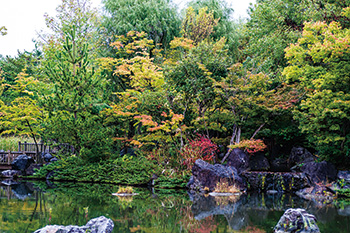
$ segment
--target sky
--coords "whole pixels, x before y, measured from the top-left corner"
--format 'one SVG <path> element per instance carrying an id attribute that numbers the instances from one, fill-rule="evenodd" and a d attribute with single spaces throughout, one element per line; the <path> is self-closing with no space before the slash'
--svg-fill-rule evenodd
<path id="1" fill-rule="evenodd" d="M 33 39 L 37 38 L 40 31 L 46 28 L 44 17 L 44 13 L 48 13 L 51 17 L 56 15 L 56 7 L 60 4 L 62 0 L 0 0 L 0 27 L 5 26 L 7 29 L 7 35 L 3 36 L 0 36 L 0 54 L 4 56 L 8 55 L 13 57 L 17 54 L 17 50 L 23 52 L 24 50 L 28 51 L 32 51 L 34 47 Z M 255 0 L 226 0 L 234 10 L 234 14 L 233 15 L 235 19 L 247 17 L 247 10 L 250 3 L 255 3 Z M 183 8 L 189 0 L 172 0 L 181 8 Z M 102 8 L 101 0 L 91 0 L 93 7 Z"/>

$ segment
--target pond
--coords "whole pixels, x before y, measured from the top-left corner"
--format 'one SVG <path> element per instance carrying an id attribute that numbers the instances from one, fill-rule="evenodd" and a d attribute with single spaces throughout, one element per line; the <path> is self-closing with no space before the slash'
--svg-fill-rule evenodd
<path id="1" fill-rule="evenodd" d="M 15 183 L 11 185 L 4 185 L 0 187 L 0 233 L 21 233 L 32 232 L 47 225 L 85 225 L 89 219 L 103 215 L 113 220 L 115 225 L 113 232 L 245 232 L 252 232 L 256 233 L 271 232 L 285 210 L 289 208 L 304 208 L 310 213 L 315 215 L 318 220 L 318 225 L 322 233 L 329 232 L 346 233 L 350 232 L 350 207 L 340 203 L 336 204 L 323 204 L 304 200 L 296 196 L 286 195 L 247 194 L 240 197 L 222 198 L 206 196 L 192 196 L 183 190 L 153 190 L 136 188 L 137 196 L 120 198 L 110 194 L 118 190 L 118 186 L 97 184 L 56 183 L 51 189 L 44 183 Z"/>

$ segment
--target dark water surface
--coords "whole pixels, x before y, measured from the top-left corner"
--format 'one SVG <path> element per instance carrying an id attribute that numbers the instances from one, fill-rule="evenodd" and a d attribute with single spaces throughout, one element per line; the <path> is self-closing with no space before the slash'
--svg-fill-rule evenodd
<path id="1" fill-rule="evenodd" d="M 118 186 L 95 184 L 55 184 L 54 188 L 48 188 L 45 183 L 20 183 L 9 186 L 0 186 L 0 233 L 10 232 L 19 233 L 32 232 L 49 224 L 68 225 L 85 225 L 89 219 L 103 215 L 113 220 L 115 225 L 113 232 L 203 232 L 252 232 L 256 233 L 271 232 L 285 210 L 289 208 L 304 208 L 310 213 L 315 215 L 318 220 L 318 225 L 322 233 L 350 233 L 350 207 L 340 203 L 327 205 L 301 199 L 295 196 L 285 195 L 247 194 L 240 197 L 220 198 L 197 196 L 190 196 L 184 191 L 157 190 L 153 191 L 146 189 L 134 189 L 140 194 L 131 198 L 119 198 L 110 194 L 118 190 Z"/>

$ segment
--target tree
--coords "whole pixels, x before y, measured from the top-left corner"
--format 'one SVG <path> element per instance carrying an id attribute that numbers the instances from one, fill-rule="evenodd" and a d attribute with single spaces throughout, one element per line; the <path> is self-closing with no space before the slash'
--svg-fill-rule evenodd
<path id="1" fill-rule="evenodd" d="M 209 39 L 209 37 L 213 32 L 214 27 L 216 26 L 219 20 L 220 19 L 214 19 L 213 12 L 206 13 L 207 9 L 208 8 L 204 8 L 200 9 L 198 14 L 196 14 L 193 8 L 189 7 L 186 11 L 186 15 L 182 23 L 182 28 L 181 32 L 183 37 L 187 38 L 192 40 L 194 45 L 198 45 L 202 40 Z"/>
<path id="2" fill-rule="evenodd" d="M 25 74 L 32 77 L 39 79 L 41 71 L 40 70 L 40 61 L 42 58 L 42 53 L 36 49 L 31 52 L 23 51 L 25 52 L 20 52 L 14 57 L 7 56 L 5 57 L 0 57 L 0 69 L 2 70 L 2 74 L 4 85 L 3 93 L 0 93 L 0 97 L 7 105 L 22 93 L 19 92 L 10 87 L 15 84 L 19 74 L 25 70 Z"/>
<path id="3" fill-rule="evenodd" d="M 204 132 L 209 137 L 209 125 L 206 115 L 208 110 L 211 113 L 215 112 L 215 107 L 213 107 L 214 100 L 216 95 L 213 86 L 214 80 L 218 81 L 223 77 L 227 76 L 230 63 L 230 58 L 225 47 L 225 40 L 224 38 L 216 42 L 211 42 L 203 41 L 196 46 L 194 46 L 192 41 L 185 38 L 176 38 L 171 44 L 172 51 L 165 62 L 165 78 L 167 87 L 169 102 L 174 112 L 181 113 L 184 117 L 184 124 L 193 127 L 192 129 Z"/>
<path id="4" fill-rule="evenodd" d="M 301 103 L 300 108 L 295 113 L 295 117 L 300 123 L 300 129 L 307 134 L 308 139 L 316 148 L 322 158 L 335 161 L 339 159 L 343 160 L 344 156 L 349 156 L 350 143 L 349 139 L 350 131 L 350 87 L 349 83 L 350 59 L 350 54 L 348 48 L 350 45 L 350 29 L 343 29 L 339 22 L 332 22 L 328 24 L 324 22 L 317 22 L 315 23 L 306 23 L 303 31 L 303 35 L 296 44 L 290 45 L 286 50 L 286 57 L 289 62 L 289 66 L 284 69 L 283 73 L 291 83 L 298 83 L 300 86 L 309 89 L 305 98 Z M 349 17 L 350 8 L 346 8 L 342 15 Z"/>
<path id="5" fill-rule="evenodd" d="M 229 74 L 218 81 L 214 82 L 215 91 L 218 96 L 215 106 L 221 106 L 220 110 L 221 118 L 225 118 L 230 124 L 232 129 L 232 134 L 229 145 L 239 147 L 245 144 L 250 146 L 254 146 L 254 138 L 270 121 L 274 116 L 280 114 L 281 111 L 292 107 L 298 100 L 301 94 L 292 86 L 283 86 L 276 88 L 272 85 L 272 81 L 270 77 L 260 72 L 250 71 L 240 63 L 232 65 L 229 69 Z M 259 141 L 260 147 L 262 144 Z"/>
<path id="6" fill-rule="evenodd" d="M 72 26 L 71 30 L 65 34 L 65 39 L 66 43 L 63 46 L 63 51 L 58 50 L 55 55 L 57 59 L 48 61 L 46 68 L 46 76 L 52 84 L 52 94 L 43 96 L 42 104 L 45 110 L 48 111 L 48 117 L 45 123 L 45 131 L 42 137 L 46 140 L 54 140 L 60 143 L 68 143 L 74 147 L 77 154 L 86 160 L 93 161 L 97 161 L 109 155 L 110 143 L 109 131 L 104 125 L 103 119 L 99 112 L 104 108 L 107 107 L 104 103 L 103 86 L 103 76 L 96 73 L 89 56 L 88 51 L 88 46 L 85 42 L 81 48 L 79 41 L 76 37 L 75 26 Z"/>
<path id="7" fill-rule="evenodd" d="M 106 14 L 103 21 L 103 26 L 106 30 L 103 34 L 104 39 L 108 38 L 106 42 L 107 46 L 114 41 L 114 35 L 126 35 L 127 32 L 131 31 L 146 32 L 149 39 L 153 40 L 154 45 L 161 44 L 161 48 L 167 48 L 170 42 L 174 37 L 179 35 L 180 27 L 180 20 L 175 7 L 170 0 L 104 0 Z M 115 51 L 111 51 L 108 56 L 115 56 Z"/>
<path id="8" fill-rule="evenodd" d="M 12 135 L 10 134 L 19 135 L 25 135 L 30 137 L 34 140 L 36 147 L 36 151 L 39 152 L 38 143 L 38 138 L 41 131 L 41 121 L 45 116 L 45 115 L 38 105 L 37 96 L 36 97 L 34 91 L 38 86 L 38 80 L 28 75 L 24 72 L 20 72 L 16 78 L 15 84 L 9 85 L 17 97 L 12 101 L 8 104 L 2 103 L 0 106 L 1 127 L 3 131 L 2 130 L 1 134 Z"/>
<path id="9" fill-rule="evenodd" d="M 209 36 L 215 41 L 219 40 L 223 37 L 225 37 L 227 41 L 226 43 L 228 47 L 228 52 L 235 60 L 239 58 L 239 50 L 238 50 L 240 34 L 239 31 L 239 25 L 231 19 L 233 14 L 234 14 L 234 10 L 228 5 L 226 1 L 218 0 L 191 0 L 188 5 L 194 9 L 197 14 L 198 14 L 201 8 L 207 8 L 207 13 L 212 12 L 214 19 L 219 21 L 217 23 L 213 29 L 213 33 Z"/>
<path id="10" fill-rule="evenodd" d="M 350 21 L 341 15 L 342 8 L 349 5 L 350 1 L 333 1 L 323 0 L 319 1 L 309 0 L 258 0 L 254 7 L 250 8 L 250 19 L 244 27 L 244 35 L 246 38 L 246 42 L 244 45 L 244 55 L 248 64 L 252 67 L 256 68 L 265 73 L 274 77 L 278 81 L 281 76 L 282 69 L 287 66 L 287 61 L 284 50 L 290 43 L 296 43 L 301 34 L 304 27 L 304 22 L 310 22 L 323 21 L 330 22 L 334 20 L 338 21 L 342 21 L 344 26 L 349 26 Z"/>
<path id="11" fill-rule="evenodd" d="M 132 145 L 149 149 L 157 144 L 160 145 L 167 143 L 175 143 L 176 133 L 179 123 L 183 119 L 180 115 L 173 112 L 169 108 L 167 103 L 166 92 L 164 89 L 164 76 L 161 67 L 155 62 L 155 58 L 150 56 L 149 50 L 154 48 L 153 41 L 148 39 L 146 33 L 141 32 L 129 31 L 126 36 L 119 36 L 115 42 L 111 44 L 118 51 L 117 58 L 105 58 L 101 59 L 101 66 L 106 69 L 113 70 L 114 77 L 118 80 L 125 80 L 124 83 L 127 83 L 122 91 L 117 92 L 111 109 L 106 109 L 105 114 L 110 125 L 114 125 L 117 129 L 115 132 L 115 138 Z"/>
<path id="12" fill-rule="evenodd" d="M 7 28 L 5 26 L 1 26 L 0 29 L 0 34 L 3 36 L 7 34 Z"/>

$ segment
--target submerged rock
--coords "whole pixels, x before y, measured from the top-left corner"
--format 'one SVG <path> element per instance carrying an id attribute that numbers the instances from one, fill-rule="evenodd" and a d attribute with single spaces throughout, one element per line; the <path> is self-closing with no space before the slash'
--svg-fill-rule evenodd
<path id="1" fill-rule="evenodd" d="M 274 230 L 275 233 L 295 232 L 312 233 L 320 233 L 320 231 L 316 223 L 317 221 L 315 216 L 308 213 L 303 209 L 295 209 L 289 208 L 291 209 L 287 209 L 275 227 Z"/>
<path id="2" fill-rule="evenodd" d="M 88 232 L 93 233 L 111 233 L 114 227 L 114 224 L 112 220 L 107 218 L 103 216 L 100 216 L 100 217 L 92 219 L 84 226 L 72 226 L 74 225 L 69 226 L 49 225 L 43 228 L 37 230 L 33 233 L 46 233 L 50 232 L 71 233 L 84 233 Z"/>
<path id="3" fill-rule="evenodd" d="M 240 190 L 244 190 L 246 187 L 245 183 L 242 178 L 238 175 L 237 170 L 235 167 L 218 164 L 213 165 L 206 162 L 200 159 L 197 159 L 192 169 L 192 176 L 187 186 L 191 190 L 199 191 L 201 192 L 205 190 L 208 191 L 213 191 L 217 183 L 224 180 L 227 182 L 229 186 L 236 185 Z"/>

